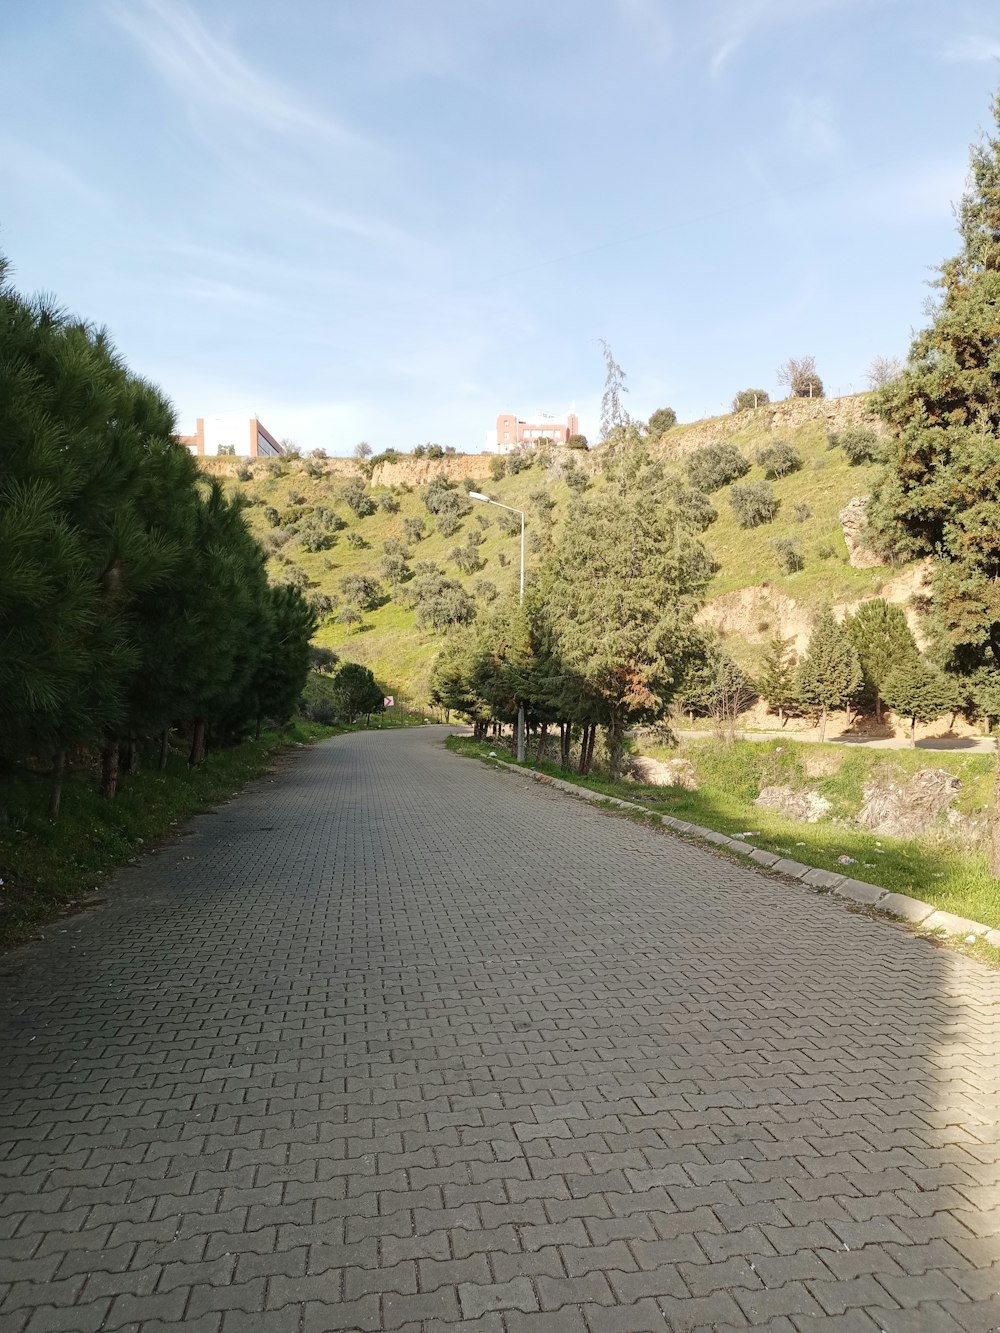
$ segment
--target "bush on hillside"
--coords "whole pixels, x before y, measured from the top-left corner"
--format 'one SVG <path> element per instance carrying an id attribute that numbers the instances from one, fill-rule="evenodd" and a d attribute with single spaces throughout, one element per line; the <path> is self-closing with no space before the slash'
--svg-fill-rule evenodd
<path id="1" fill-rule="evenodd" d="M 262 510 L 262 516 L 265 522 L 275 528 L 279 526 L 281 521 L 279 511 L 273 506 L 265 506 Z"/>
<path id="2" fill-rule="evenodd" d="M 363 480 L 359 477 L 354 477 L 347 482 L 341 492 L 341 498 L 358 518 L 368 517 L 376 512 L 376 505 L 368 491 Z"/>
<path id="3" fill-rule="evenodd" d="M 381 588 L 379 582 L 370 576 L 359 573 L 352 573 L 340 578 L 340 589 L 347 603 L 356 607 L 360 610 L 375 610 L 379 603 L 381 596 Z"/>
<path id="4" fill-rule="evenodd" d="M 521 518 L 519 513 L 512 512 L 511 510 L 499 510 L 496 521 L 499 528 L 504 534 L 510 536 L 515 535 L 519 535 L 521 530 Z"/>
<path id="5" fill-rule="evenodd" d="M 811 516 L 812 512 L 809 505 L 804 503 L 797 503 L 794 507 L 793 513 L 795 521 L 800 523 L 808 520 Z"/>
<path id="6" fill-rule="evenodd" d="M 378 507 L 382 512 L 394 514 L 398 512 L 400 508 L 400 504 L 391 491 L 385 490 L 378 494 L 376 502 Z"/>
<path id="7" fill-rule="evenodd" d="M 683 519 L 697 531 L 705 531 L 718 517 L 717 511 L 707 496 L 700 491 L 689 488 L 683 488 L 676 493 L 676 506 Z"/>
<path id="8" fill-rule="evenodd" d="M 732 407 L 733 412 L 752 410 L 770 402 L 769 393 L 761 389 L 750 388 L 737 392 L 733 400 Z"/>
<path id="9" fill-rule="evenodd" d="M 775 538 L 772 544 L 780 566 L 785 574 L 791 574 L 804 568 L 805 560 L 798 545 L 793 539 L 786 537 Z"/>
<path id="10" fill-rule="evenodd" d="M 658 439 L 677 424 L 677 416 L 675 410 L 669 407 L 658 409 L 651 414 L 648 423 L 648 433 Z"/>
<path id="11" fill-rule="evenodd" d="M 729 502 L 740 526 L 744 528 L 753 528 L 772 521 L 777 513 L 779 505 L 772 488 L 767 482 L 750 482 L 733 486 L 729 495 Z"/>
<path id="12" fill-rule="evenodd" d="M 252 480 L 254 474 L 252 468 L 249 463 L 245 461 L 241 461 L 238 465 L 235 471 L 235 475 L 236 479 L 242 482 L 246 482 Z"/>
<path id="13" fill-rule="evenodd" d="M 481 569 L 484 563 L 481 559 L 477 545 L 468 541 L 464 545 L 453 548 L 450 553 L 450 559 L 463 574 L 470 575 Z"/>
<path id="14" fill-rule="evenodd" d="M 849 463 L 854 466 L 878 462 L 880 458 L 880 448 L 878 439 L 873 429 L 860 427 L 852 427 L 838 433 L 831 433 L 828 438 L 828 447 L 833 448 L 840 447 Z"/>
<path id="15" fill-rule="evenodd" d="M 360 550 L 363 549 L 369 549 L 370 544 L 359 532 L 349 532 L 345 539 L 348 545 L 354 549 Z"/>
<path id="16" fill-rule="evenodd" d="M 421 628 L 446 629 L 471 622 L 476 616 L 476 603 L 457 580 L 447 578 L 439 568 L 430 562 L 422 562 L 415 567 L 414 577 L 408 587 L 408 598 L 415 609 L 417 626 Z"/>
<path id="17" fill-rule="evenodd" d="M 566 442 L 566 447 L 573 450 L 580 450 L 584 451 L 589 449 L 588 439 L 585 435 L 577 433 L 569 436 Z"/>
<path id="18" fill-rule="evenodd" d="M 496 586 L 492 581 L 480 579 L 473 584 L 473 592 L 477 599 L 487 605 L 495 601 L 499 594 Z"/>
<path id="19" fill-rule="evenodd" d="M 298 527 L 298 537 L 304 549 L 310 553 L 314 553 L 328 549 L 333 545 L 336 539 L 333 534 L 320 522 L 313 516 L 305 521 Z"/>
<path id="20" fill-rule="evenodd" d="M 531 468 L 537 459 L 534 451 L 526 448 L 520 447 L 506 456 L 507 470 L 510 475 L 516 475 Z"/>
<path id="21" fill-rule="evenodd" d="M 403 529 L 404 535 L 407 541 L 414 544 L 418 543 L 424 535 L 426 530 L 426 525 L 424 520 L 418 516 L 409 516 L 403 519 Z"/>
<path id="22" fill-rule="evenodd" d="M 779 440 L 757 450 L 755 457 L 757 464 L 762 467 L 768 479 L 777 479 L 790 474 L 802 467 L 802 457 L 789 442 Z"/>
<path id="23" fill-rule="evenodd" d="M 696 450 L 685 459 L 685 466 L 691 486 L 696 490 L 711 493 L 747 474 L 750 468 L 750 463 L 735 445 L 719 441 Z"/>
<path id="24" fill-rule="evenodd" d="M 490 476 L 493 481 L 499 481 L 507 474 L 507 462 L 505 457 L 501 455 L 495 455 L 490 458 L 488 467 Z"/>

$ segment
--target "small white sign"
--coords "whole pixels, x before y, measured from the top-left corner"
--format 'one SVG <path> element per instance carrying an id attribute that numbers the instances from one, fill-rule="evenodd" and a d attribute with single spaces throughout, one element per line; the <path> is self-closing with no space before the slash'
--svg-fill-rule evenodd
<path id="1" fill-rule="evenodd" d="M 394 696 L 384 696 L 384 707 L 390 707 L 394 706 Z"/>

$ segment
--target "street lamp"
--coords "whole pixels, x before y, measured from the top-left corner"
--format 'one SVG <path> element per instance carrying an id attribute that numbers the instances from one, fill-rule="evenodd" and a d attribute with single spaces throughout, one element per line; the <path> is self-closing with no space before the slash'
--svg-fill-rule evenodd
<path id="1" fill-rule="evenodd" d="M 520 547 L 520 570 L 519 605 L 523 606 L 524 594 L 525 546 L 525 512 L 508 505 L 503 504 L 482 493 L 472 491 L 468 493 L 470 499 L 486 503 L 519 514 L 521 522 Z M 524 763 L 526 755 L 526 734 L 524 702 L 519 700 L 517 723 L 517 762 Z"/>

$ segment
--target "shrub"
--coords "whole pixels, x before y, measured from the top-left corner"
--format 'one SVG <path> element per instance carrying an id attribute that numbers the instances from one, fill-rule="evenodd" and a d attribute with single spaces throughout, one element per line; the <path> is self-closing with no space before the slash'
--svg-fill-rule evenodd
<path id="1" fill-rule="evenodd" d="M 379 493 L 376 502 L 379 510 L 388 513 L 398 513 L 400 506 L 398 501 L 391 491 L 386 490 Z"/>
<path id="2" fill-rule="evenodd" d="M 675 410 L 669 407 L 658 409 L 651 414 L 648 423 L 648 431 L 650 435 L 658 438 L 677 424 L 677 416 Z"/>
<path id="3" fill-rule="evenodd" d="M 685 461 L 685 466 L 692 488 L 706 493 L 710 493 L 745 475 L 750 470 L 750 463 L 734 445 L 727 443 L 714 443 L 694 451 Z"/>
<path id="4" fill-rule="evenodd" d="M 831 539 L 827 539 L 820 544 L 817 552 L 820 558 L 826 560 L 837 556 L 837 547 L 835 542 Z"/>
<path id="5" fill-rule="evenodd" d="M 279 512 L 274 506 L 265 506 L 262 511 L 262 516 L 267 523 L 273 527 L 279 527 L 281 520 Z"/>
<path id="6" fill-rule="evenodd" d="M 382 544 L 382 549 L 384 554 L 392 556 L 398 556 L 404 560 L 408 560 L 410 554 L 405 545 L 396 538 L 390 538 L 384 540 Z"/>
<path id="7" fill-rule="evenodd" d="M 515 475 L 530 469 L 536 461 L 536 456 L 534 451 L 523 447 L 519 447 L 506 456 L 507 470 L 510 475 Z"/>
<path id="8" fill-rule="evenodd" d="M 828 446 L 832 448 L 840 447 L 851 465 L 862 465 L 879 461 L 880 455 L 879 441 L 874 431 L 869 428 L 853 427 L 838 433 L 832 433 L 828 438 Z"/>
<path id="9" fill-rule="evenodd" d="M 444 497 L 454 492 L 454 484 L 441 474 L 434 477 L 421 494 L 423 502 L 428 512 L 436 514 L 444 501 Z"/>
<path id="10" fill-rule="evenodd" d="M 575 450 L 588 450 L 589 446 L 588 441 L 586 436 L 582 434 L 574 434 L 569 436 L 566 442 L 566 447 Z"/>
<path id="11" fill-rule="evenodd" d="M 761 389 L 750 388 L 737 392 L 733 400 L 732 411 L 736 412 L 755 409 L 770 402 L 768 392 Z"/>
<path id="12" fill-rule="evenodd" d="M 339 599 L 326 593 L 317 591 L 310 594 L 307 599 L 309 605 L 315 613 L 320 622 L 328 619 L 339 604 Z M 337 656 L 329 650 L 315 650 L 329 652 L 335 662 Z"/>
<path id="13" fill-rule="evenodd" d="M 267 552 L 273 555 L 280 551 L 291 538 L 291 533 L 287 530 L 279 528 L 274 528 L 265 535 L 264 542 L 264 547 Z"/>
<path id="14" fill-rule="evenodd" d="M 501 455 L 495 455 L 490 458 L 488 467 L 490 476 L 492 480 L 497 481 L 501 480 L 507 473 L 507 461 L 505 457 Z"/>
<path id="15" fill-rule="evenodd" d="M 454 509 L 449 508 L 437 513 L 435 526 L 438 533 L 446 538 L 455 534 L 461 525 L 461 517 Z"/>
<path id="16" fill-rule="evenodd" d="M 345 539 L 348 545 L 355 549 L 368 549 L 370 544 L 366 540 L 359 532 L 349 532 Z"/>
<path id="17" fill-rule="evenodd" d="M 425 445 L 417 445 L 412 451 L 412 457 L 416 459 L 423 459 L 426 455 L 427 450 Z"/>
<path id="18" fill-rule="evenodd" d="M 431 443 L 426 446 L 427 458 L 436 460 L 443 457 L 445 451 L 440 445 Z"/>
<path id="19" fill-rule="evenodd" d="M 498 596 L 498 590 L 495 584 L 488 580 L 479 579 L 473 584 L 473 592 L 477 599 L 487 604 L 493 603 Z"/>
<path id="20" fill-rule="evenodd" d="M 403 524 L 404 535 L 407 541 L 415 544 L 420 541 L 424 534 L 426 529 L 426 525 L 423 519 L 418 516 L 404 517 Z"/>
<path id="21" fill-rule="evenodd" d="M 305 471 L 308 476 L 313 479 L 318 479 L 325 475 L 325 470 L 320 462 L 311 458 L 305 465 Z"/>
<path id="22" fill-rule="evenodd" d="M 326 695 L 317 692 L 311 699 L 304 697 L 299 701 L 298 708 L 299 713 L 307 720 L 320 725 L 327 726 L 335 725 L 339 717 L 336 707 Z"/>
<path id="23" fill-rule="evenodd" d="M 460 571 L 469 576 L 483 567 L 483 563 L 476 545 L 468 542 L 466 544 L 453 548 L 450 553 L 450 558 Z"/>
<path id="24" fill-rule="evenodd" d="M 491 526 L 493 521 L 490 515 L 482 510 L 478 510 L 474 516 L 474 520 L 481 530 L 484 530 Z"/>
<path id="25" fill-rule="evenodd" d="M 562 471 L 562 478 L 574 493 L 581 494 L 589 488 L 590 482 L 586 472 L 571 459 L 567 461 Z"/>
<path id="26" fill-rule="evenodd" d="M 497 560 L 500 566 L 504 568 L 508 565 L 509 561 L 505 552 L 501 551 L 497 555 Z"/>
<path id="27" fill-rule="evenodd" d="M 446 577 L 438 567 L 429 562 L 422 562 L 416 568 L 413 579 L 409 586 L 409 596 L 416 610 L 417 625 L 422 628 L 446 629 L 454 625 L 467 624 L 475 618 L 476 610 L 475 602 L 458 581 Z"/>
<path id="28" fill-rule="evenodd" d="M 793 512 L 795 521 L 800 523 L 804 522 L 810 518 L 812 512 L 809 505 L 803 502 L 801 502 L 795 505 Z"/>
<path id="29" fill-rule="evenodd" d="M 718 517 L 717 511 L 705 494 L 697 490 L 686 488 L 679 492 L 676 498 L 676 506 L 682 517 L 694 528 L 699 531 L 705 531 Z"/>
<path id="30" fill-rule="evenodd" d="M 784 574 L 791 574 L 800 570 L 804 567 L 804 559 L 798 545 L 793 539 L 786 537 L 775 538 L 772 545 Z"/>
<path id="31" fill-rule="evenodd" d="M 809 398 L 824 398 L 824 387 L 816 369 L 814 356 L 807 356 L 798 358 L 790 358 L 778 369 L 777 376 L 778 383 L 789 387 L 790 397 Z"/>
<path id="32" fill-rule="evenodd" d="M 778 510 L 779 504 L 770 485 L 766 482 L 751 482 L 734 485 L 730 491 L 729 502 L 740 526 L 744 528 L 753 528 L 773 520 Z"/>
<path id="33" fill-rule="evenodd" d="M 361 610 L 373 610 L 378 606 L 381 595 L 381 589 L 377 580 L 367 575 L 359 573 L 354 573 L 343 576 L 340 581 L 340 589 L 346 601 Z"/>
<path id="34" fill-rule="evenodd" d="M 499 510 L 496 521 L 499 528 L 504 534 L 510 536 L 515 535 L 519 535 L 521 530 L 521 518 L 519 514 L 508 510 Z"/>
<path id="35" fill-rule="evenodd" d="M 302 459 L 302 453 L 298 446 L 288 440 L 282 442 L 284 446 L 284 454 L 283 456 L 286 460 L 295 461 Z"/>
<path id="36" fill-rule="evenodd" d="M 379 578 L 393 585 L 401 584 L 410 575 L 410 570 L 405 558 L 398 553 L 394 552 L 385 554 L 378 561 L 376 567 Z"/>
<path id="37" fill-rule="evenodd" d="M 766 477 L 772 479 L 781 478 L 801 468 L 803 459 L 796 449 L 786 441 L 776 441 L 771 444 L 758 449 L 755 456 L 757 464 L 763 468 Z"/>
<path id="38" fill-rule="evenodd" d="M 376 506 L 363 481 L 359 476 L 350 479 L 342 489 L 341 497 L 358 518 L 365 518 L 376 512 Z"/>
<path id="39" fill-rule="evenodd" d="M 293 506 L 303 506 L 306 502 L 306 496 L 301 492 L 294 490 L 290 490 L 288 494 L 288 503 Z"/>
<path id="40" fill-rule="evenodd" d="M 279 577 L 278 582 L 300 588 L 305 588 L 310 584 L 306 572 L 289 560 Z"/>
<path id="41" fill-rule="evenodd" d="M 339 624 L 357 624 L 361 622 L 363 618 L 360 610 L 355 606 L 351 605 L 347 605 L 337 614 L 336 621 Z"/>
<path id="42" fill-rule="evenodd" d="M 465 477 L 462 481 L 462 487 L 467 494 L 478 489 L 477 483 L 475 479 L 471 477 Z"/>
<path id="43" fill-rule="evenodd" d="M 236 479 L 242 482 L 250 481 L 254 475 L 252 467 L 246 461 L 241 461 L 237 466 L 235 472 Z"/>
<path id="44" fill-rule="evenodd" d="M 328 457 L 327 451 L 322 448 L 315 448 L 310 451 L 309 456 L 311 459 L 318 460 L 326 460 Z"/>
<path id="45" fill-rule="evenodd" d="M 304 549 L 312 553 L 328 549 L 334 544 L 335 537 L 314 517 L 302 523 L 298 530 L 299 539 Z"/>

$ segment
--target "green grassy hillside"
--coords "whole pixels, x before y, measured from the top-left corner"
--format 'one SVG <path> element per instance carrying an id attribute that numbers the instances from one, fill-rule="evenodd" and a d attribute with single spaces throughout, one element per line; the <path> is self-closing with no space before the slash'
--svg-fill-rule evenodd
<path id="1" fill-rule="evenodd" d="M 250 480 L 236 480 L 235 466 L 221 460 L 212 469 L 228 473 L 226 484 L 246 492 L 252 528 L 266 545 L 285 544 L 271 554 L 271 577 L 308 579 L 310 591 L 341 597 L 340 580 L 351 572 L 375 575 L 384 540 L 396 539 L 408 546 L 411 567 L 422 560 L 434 563 L 473 592 L 485 580 L 502 593 L 517 582 L 519 536 L 501 531 L 497 509 L 475 503 L 454 534 L 441 536 L 421 497 L 430 470 L 465 478 L 501 502 L 528 510 L 528 568 L 537 561 L 531 496 L 543 492 L 555 502 L 554 521 L 561 522 L 573 494 L 560 472 L 569 456 L 589 474 L 592 488 L 604 486 L 599 447 L 586 454 L 555 451 L 526 471 L 494 481 L 489 476 L 490 455 L 445 459 L 435 465 L 403 458 L 387 467 L 376 468 L 368 489 L 373 499 L 398 510 L 379 507 L 371 516 L 358 519 L 343 500 L 344 486 L 357 471 L 339 459 L 326 465 L 296 461 L 277 464 L 254 461 Z M 672 466 L 681 470 L 685 453 L 716 438 L 732 440 L 752 462 L 756 448 L 779 439 L 789 441 L 802 455 L 802 469 L 772 483 L 781 505 L 774 521 L 749 531 L 739 527 L 728 502 L 729 486 L 710 496 L 718 516 L 703 538 L 720 566 L 707 595 L 710 600 L 742 588 L 766 584 L 797 602 L 806 618 L 822 601 L 845 602 L 877 594 L 890 571 L 851 568 L 838 516 L 850 497 L 868 493 L 872 468 L 850 466 L 840 450 L 827 448 L 827 429 L 858 418 L 858 399 L 829 403 L 784 403 L 757 412 L 674 428 L 655 448 Z M 372 668 L 378 678 L 404 700 L 424 701 L 441 635 L 416 628 L 415 613 L 400 600 L 389 599 L 355 625 L 337 623 L 337 609 L 320 628 L 315 641 Z M 333 511 L 343 522 L 328 550 L 309 552 L 296 531 L 318 516 L 323 523 Z M 481 526 L 484 539 L 478 553 L 484 567 L 472 574 L 461 574 L 450 554 Z M 784 574 L 772 543 L 781 536 L 795 540 L 806 563 L 799 572 Z M 418 542 L 406 541 L 404 520 L 422 517 L 427 534 Z M 732 648 L 744 657 L 754 652 L 738 634 Z M 763 470 L 755 464 L 743 482 L 763 479 Z M 810 517 L 797 521 L 796 505 L 808 505 Z M 275 529 L 269 509 L 278 511 L 282 527 Z"/>

